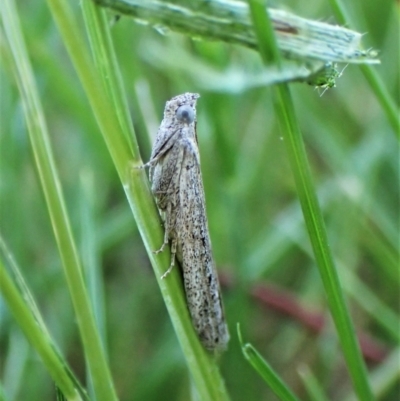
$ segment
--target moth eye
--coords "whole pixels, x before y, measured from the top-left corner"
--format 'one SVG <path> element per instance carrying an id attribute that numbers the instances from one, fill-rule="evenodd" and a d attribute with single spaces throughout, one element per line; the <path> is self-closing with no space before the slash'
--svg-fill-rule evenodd
<path id="1" fill-rule="evenodd" d="M 188 124 L 192 123 L 194 120 L 194 112 L 193 108 L 188 105 L 182 105 L 177 109 L 176 114 L 178 121 Z"/>

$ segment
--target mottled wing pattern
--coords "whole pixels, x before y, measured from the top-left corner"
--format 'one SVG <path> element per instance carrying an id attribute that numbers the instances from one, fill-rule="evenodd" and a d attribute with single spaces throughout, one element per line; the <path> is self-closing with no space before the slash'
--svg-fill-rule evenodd
<path id="1" fill-rule="evenodd" d="M 167 243 L 169 239 L 171 242 L 171 265 L 169 271 L 173 267 L 175 260 L 175 250 L 178 244 L 177 231 L 177 220 L 180 213 L 179 200 L 179 182 L 180 172 L 183 160 L 183 150 L 178 146 L 174 146 L 166 153 L 160 157 L 150 173 L 150 179 L 152 183 L 152 191 L 156 199 L 157 206 L 162 214 L 165 232 L 164 241 L 160 250 L 161 252 Z"/>
<path id="2" fill-rule="evenodd" d="M 151 189 L 156 198 L 158 207 L 162 210 L 166 210 L 167 203 L 172 201 L 179 190 L 179 178 L 181 167 L 183 160 L 183 150 L 178 146 L 174 146 L 160 158 L 158 162 L 154 167 L 150 178 L 152 183 Z"/>
<path id="3" fill-rule="evenodd" d="M 178 257 L 182 262 L 184 284 L 189 310 L 196 330 L 204 346 L 209 349 L 225 349 L 228 342 L 229 336 L 224 318 L 223 308 L 220 296 L 220 291 L 217 273 L 213 259 L 206 215 L 204 193 L 200 168 L 199 155 L 195 138 L 182 138 L 178 146 L 185 151 L 180 175 L 179 196 L 181 213 L 178 230 Z"/>

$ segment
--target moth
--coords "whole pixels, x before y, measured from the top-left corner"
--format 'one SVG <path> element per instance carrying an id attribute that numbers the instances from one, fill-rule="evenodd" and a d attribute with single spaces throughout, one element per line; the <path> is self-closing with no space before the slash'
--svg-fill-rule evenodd
<path id="1" fill-rule="evenodd" d="M 151 188 L 164 223 L 165 233 L 163 245 L 156 253 L 163 251 L 166 245 L 171 244 L 171 263 L 169 268 L 161 278 L 165 278 L 173 268 L 177 259 L 182 267 L 184 288 L 188 307 L 194 327 L 204 347 L 212 351 L 220 351 L 225 349 L 229 340 L 229 334 L 225 320 L 218 277 L 213 257 L 206 213 L 205 200 L 200 164 L 200 158 L 196 130 L 196 102 L 200 95 L 193 93 L 186 93 L 173 98 L 166 103 L 163 118 L 156 137 L 149 162 L 143 166 L 150 166 L 149 173 Z"/>

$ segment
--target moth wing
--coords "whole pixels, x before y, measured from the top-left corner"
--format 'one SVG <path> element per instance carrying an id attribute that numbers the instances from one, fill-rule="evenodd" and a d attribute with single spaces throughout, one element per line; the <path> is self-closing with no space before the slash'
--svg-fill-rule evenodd
<path id="1" fill-rule="evenodd" d="M 150 179 L 152 184 L 151 188 L 153 193 L 156 198 L 160 208 L 165 209 L 164 203 L 174 198 L 174 194 L 178 193 L 180 172 L 184 156 L 183 149 L 178 146 L 173 146 L 156 164 L 152 170 L 152 173 Z"/>
<path id="2" fill-rule="evenodd" d="M 183 278 L 188 305 L 194 326 L 204 346 L 209 349 L 222 349 L 226 347 L 229 337 L 224 317 L 218 278 L 213 258 L 206 214 L 204 191 L 202 181 L 198 149 L 195 140 L 187 138 L 181 141 L 184 154 L 180 176 L 179 196 L 181 213 L 178 234 L 179 238 L 178 245 L 179 250 L 178 258 L 182 260 Z"/>
<path id="3" fill-rule="evenodd" d="M 158 159 L 174 146 L 174 144 L 178 138 L 176 134 L 178 130 L 171 131 L 170 129 L 166 129 L 164 121 L 163 121 L 158 131 L 152 150 L 150 161 L 154 161 Z"/>

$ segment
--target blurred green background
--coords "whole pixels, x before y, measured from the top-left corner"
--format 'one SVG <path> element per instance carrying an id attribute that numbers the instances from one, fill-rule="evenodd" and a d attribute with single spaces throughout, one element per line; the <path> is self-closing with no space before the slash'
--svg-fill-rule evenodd
<path id="1" fill-rule="evenodd" d="M 331 400 L 345 400 L 352 390 L 334 331 L 328 317 L 324 292 L 307 237 L 287 156 L 268 87 L 246 87 L 246 77 L 263 69 L 258 53 L 230 44 L 194 40 L 172 32 L 164 33 L 122 17 L 111 29 L 143 161 L 148 160 L 166 100 L 185 91 L 200 93 L 197 127 L 210 230 L 217 267 L 222 276 L 225 309 L 232 337 L 228 350 L 221 359 L 221 369 L 232 400 L 272 400 L 276 398 L 243 358 L 237 339 L 235 323 L 239 322 L 246 342 L 250 340 L 300 397 L 308 399 L 301 373 L 311 371 Z M 24 35 L 45 111 L 59 175 L 84 265 L 91 265 L 100 273 L 97 288 L 105 303 L 97 307 L 105 341 L 111 370 L 120 400 L 188 400 L 190 389 L 188 371 L 120 182 L 87 101 L 45 2 L 18 2 Z M 369 347 L 377 347 L 376 360 L 367 362 L 373 378 L 383 371 L 398 343 L 388 326 L 399 328 L 399 321 L 382 322 L 384 313 L 399 318 L 398 228 L 399 220 L 399 149 L 396 135 L 358 67 L 349 65 L 335 87 L 323 95 L 306 84 L 290 85 L 327 228 L 331 249 L 344 286 L 355 327 L 370 337 Z M 20 97 L 9 64 L 2 62 L 0 70 L 1 97 L 0 110 L 0 192 L 1 232 L 22 271 L 55 340 L 78 376 L 85 382 L 85 368 L 75 320 L 28 137 Z M 29 346 L 2 302 L 0 306 L 0 364 L 6 400 L 53 400 L 54 384 L 33 350 Z M 355 30 L 364 33 L 364 47 L 378 49 L 381 64 L 375 67 L 398 105 L 399 101 L 399 4 L 369 0 L 346 4 Z M 262 285 L 270 296 L 270 284 L 279 289 L 280 299 L 326 317 L 326 325 L 318 334 L 273 303 L 263 304 L 255 295 L 255 286 Z M 326 1 L 274 3 L 303 17 L 335 23 Z M 377 384 L 381 401 L 396 401 L 400 391 L 398 371 Z M 234 70 L 236 78 L 222 89 L 217 83 Z M 215 74 L 215 84 L 206 81 L 210 70 Z M 74 11 L 81 22 L 80 8 L 76 2 Z"/>

